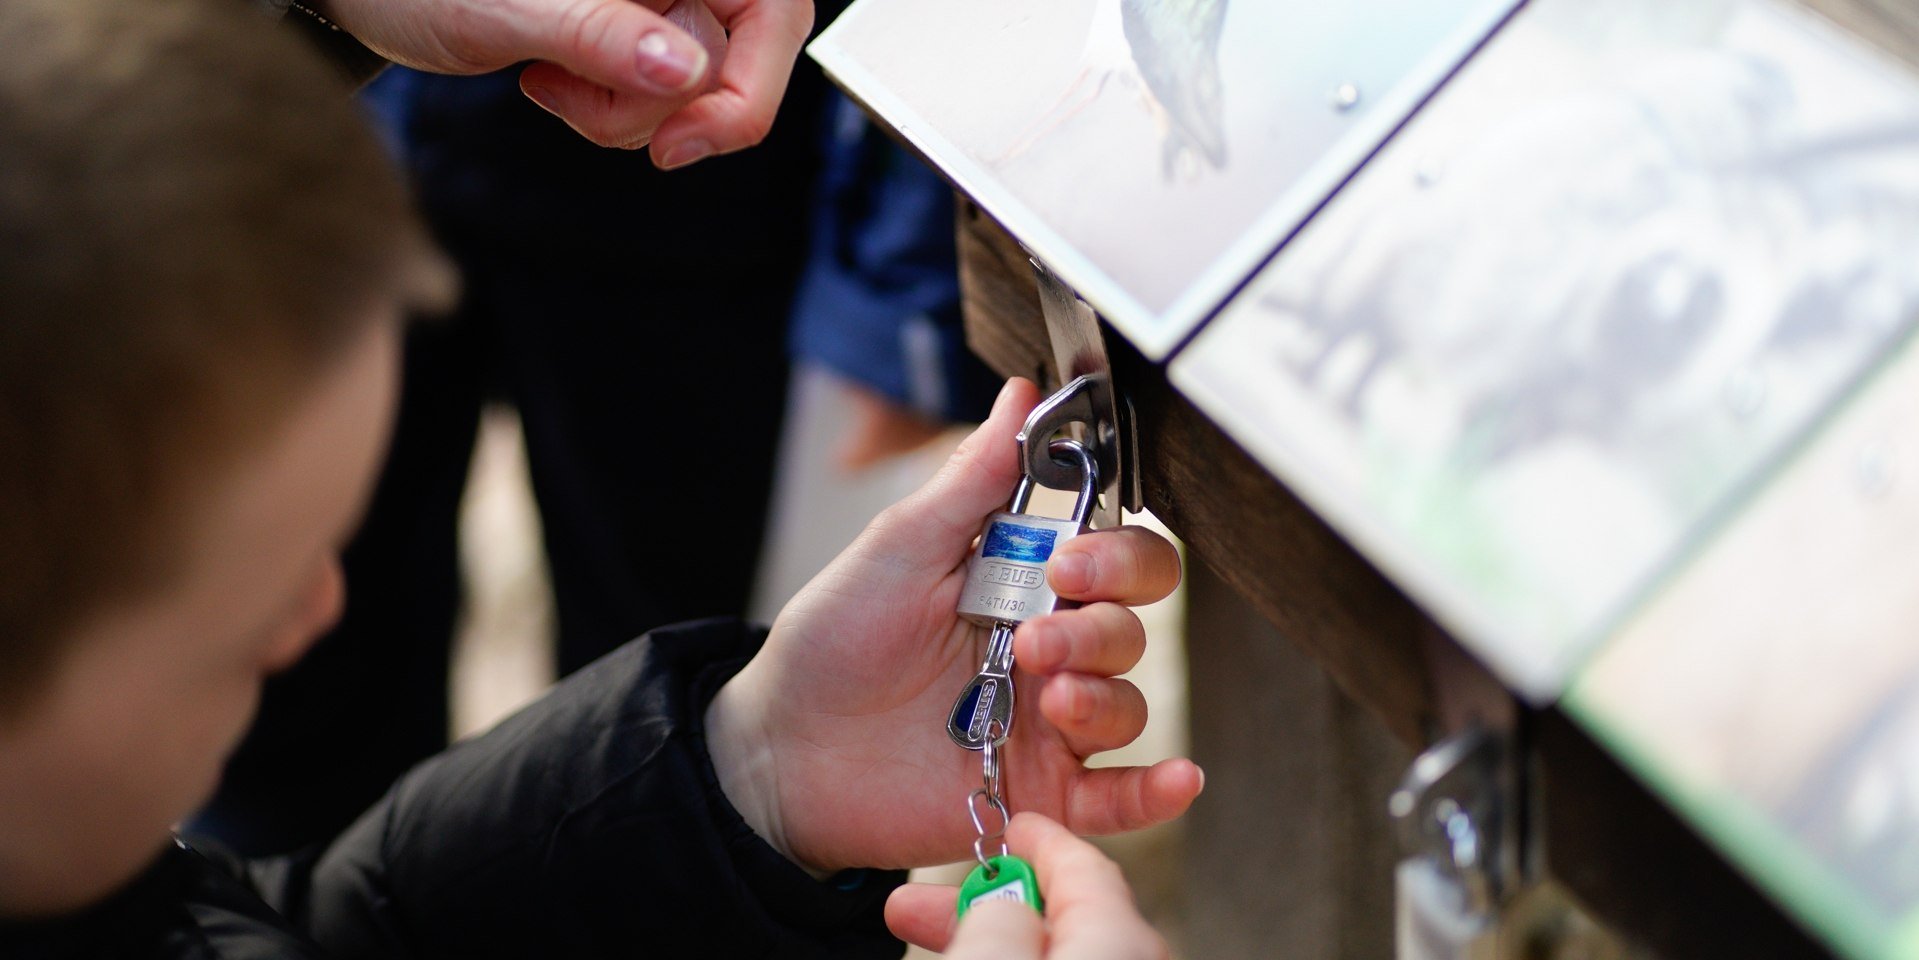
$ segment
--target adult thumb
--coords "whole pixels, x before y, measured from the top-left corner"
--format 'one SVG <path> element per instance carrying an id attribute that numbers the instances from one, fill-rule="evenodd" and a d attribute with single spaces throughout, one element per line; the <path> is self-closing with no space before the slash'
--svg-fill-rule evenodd
<path id="1" fill-rule="evenodd" d="M 616 91 L 659 97 L 682 97 L 700 88 L 712 66 L 712 56 L 699 40 L 661 14 L 631 0 L 575 0 L 561 17 L 549 18 L 548 31 L 536 42 L 535 58 L 555 63 L 573 74 Z"/>
<path id="2" fill-rule="evenodd" d="M 1006 901 L 992 901 L 973 908 L 959 924 L 945 955 L 949 960 L 1040 960 L 1044 941 L 1044 928 L 1039 914 L 1026 905 Z"/>

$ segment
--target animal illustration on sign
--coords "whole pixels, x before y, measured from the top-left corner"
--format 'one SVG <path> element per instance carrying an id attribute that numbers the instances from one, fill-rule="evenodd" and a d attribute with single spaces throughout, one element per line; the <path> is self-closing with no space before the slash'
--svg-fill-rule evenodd
<path id="1" fill-rule="evenodd" d="M 1910 280 L 1911 202 L 1860 161 L 1913 142 L 1910 129 L 1806 138 L 1792 82 L 1776 65 L 1727 55 L 1692 54 L 1645 61 L 1637 76 L 1526 111 L 1487 131 L 1413 202 L 1383 205 L 1345 239 L 1336 267 L 1316 281 L 1267 293 L 1262 306 L 1312 332 L 1281 362 L 1357 421 L 1372 423 L 1374 403 L 1406 383 L 1424 384 L 1431 409 L 1444 398 L 1455 412 L 1456 467 L 1471 476 L 1574 438 L 1617 453 L 1611 459 L 1662 478 L 1656 489 L 1680 502 L 1718 489 L 1696 477 L 1704 453 L 1756 447 L 1754 421 L 1789 398 L 1815 399 L 1900 328 L 1919 287 Z M 1710 443 L 1702 425 L 1722 422 L 1732 438 Z"/>
<path id="2" fill-rule="evenodd" d="M 1159 132 L 1163 174 L 1169 181 L 1179 174 L 1195 175 L 1201 162 L 1216 170 L 1225 168 L 1227 152 L 1223 113 L 1224 91 L 1219 68 L 1218 51 L 1228 0 L 1098 0 L 1075 78 L 1050 109 L 1037 118 L 995 162 L 1000 165 L 1017 158 L 1101 96 L 1109 82 L 1116 78 L 1139 93 Z"/>

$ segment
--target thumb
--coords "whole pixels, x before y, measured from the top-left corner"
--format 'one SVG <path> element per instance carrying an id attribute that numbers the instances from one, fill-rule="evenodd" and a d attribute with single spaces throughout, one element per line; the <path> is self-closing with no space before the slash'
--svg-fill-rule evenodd
<path id="1" fill-rule="evenodd" d="M 630 0 L 576 0 L 568 5 L 565 16 L 546 18 L 550 25 L 541 36 L 533 37 L 533 58 L 553 62 L 574 75 L 616 91 L 660 97 L 682 97 L 695 91 L 706 77 L 713 59 L 703 44 L 666 17 Z"/>
<path id="2" fill-rule="evenodd" d="M 950 564 L 972 543 L 985 516 L 1006 506 L 1021 475 L 1015 438 L 1039 398 L 1037 387 L 1030 381 L 1015 377 L 1003 387 L 986 421 L 965 439 L 934 478 L 890 509 L 875 531 L 883 550 L 909 568 L 935 564 Z"/>
<path id="3" fill-rule="evenodd" d="M 1040 960 L 1044 937 L 1044 929 L 1039 914 L 1026 905 L 1005 901 L 992 901 L 973 908 L 959 924 L 945 955 L 950 960 Z"/>
<path id="4" fill-rule="evenodd" d="M 909 883 L 895 889 L 889 896 L 884 907 L 884 917 L 888 928 L 898 939 L 932 952 L 944 952 L 950 941 L 956 922 L 957 889 L 951 886 L 923 883 Z"/>

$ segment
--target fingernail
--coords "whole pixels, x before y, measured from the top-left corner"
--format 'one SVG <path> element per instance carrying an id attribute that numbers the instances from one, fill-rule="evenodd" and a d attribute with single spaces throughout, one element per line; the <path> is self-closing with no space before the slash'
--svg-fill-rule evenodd
<path id="1" fill-rule="evenodd" d="M 711 145 L 701 139 L 681 143 L 668 151 L 660 160 L 660 166 L 664 169 L 669 170 L 685 166 L 708 157 L 713 151 Z"/>
<path id="2" fill-rule="evenodd" d="M 523 91 L 528 98 L 550 113 L 558 114 L 555 97 L 549 89 L 538 86 L 526 86 Z"/>
<path id="3" fill-rule="evenodd" d="M 705 49 L 691 38 L 679 33 L 663 30 L 655 30 L 642 36 L 638 43 L 638 70 L 643 80 L 667 93 L 681 93 L 691 88 L 705 72 L 709 58 Z"/>
<path id="4" fill-rule="evenodd" d="M 1094 559 L 1082 553 L 1068 553 L 1053 558 L 1050 565 L 1050 578 L 1056 592 L 1064 594 L 1080 594 L 1092 588 L 1095 569 Z"/>

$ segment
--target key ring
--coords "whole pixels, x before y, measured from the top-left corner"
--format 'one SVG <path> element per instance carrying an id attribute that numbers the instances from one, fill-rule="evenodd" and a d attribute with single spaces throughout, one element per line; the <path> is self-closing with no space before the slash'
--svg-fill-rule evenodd
<path id="1" fill-rule="evenodd" d="M 967 811 L 976 832 L 976 839 L 973 846 L 976 859 L 985 871 L 988 880 L 995 878 L 999 870 L 985 852 L 988 842 L 999 841 L 999 856 L 1006 856 L 1009 851 L 1004 839 L 1005 832 L 1010 820 L 1010 815 L 1003 799 L 1003 761 L 999 746 L 1006 738 L 1007 732 L 998 719 L 989 722 L 982 750 L 982 774 L 983 786 L 974 790 L 967 798 Z M 980 799 L 985 799 L 987 809 L 998 815 L 998 825 L 989 832 L 979 808 Z"/>
<path id="2" fill-rule="evenodd" d="M 994 720 L 989 724 L 987 737 L 982 747 L 982 775 L 985 788 L 994 797 L 1003 797 L 1002 773 L 1003 755 L 999 747 L 1007 738 L 1002 729 L 997 735 L 993 732 L 1000 729 L 998 720 Z"/>
<path id="3" fill-rule="evenodd" d="M 977 836 L 973 846 L 976 859 L 985 871 L 988 880 L 997 875 L 998 869 L 985 852 L 986 844 L 998 840 L 1000 848 L 999 856 L 1007 856 L 1008 850 L 1003 838 L 1009 819 L 1008 813 L 1003 801 L 982 787 L 970 793 L 967 802 L 968 814 L 975 828 Z M 988 832 L 979 809 L 980 799 L 985 799 L 986 806 L 999 817 L 997 828 Z"/>

